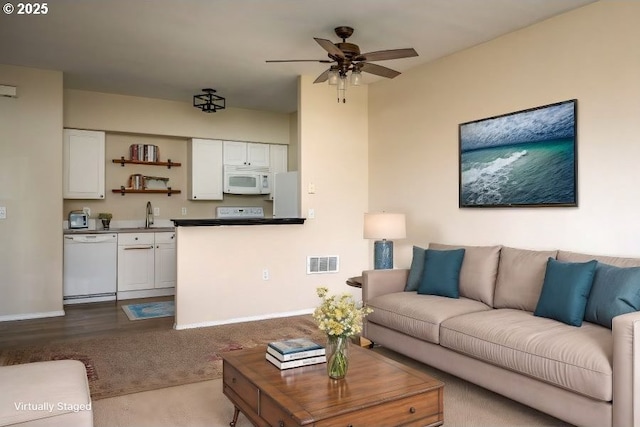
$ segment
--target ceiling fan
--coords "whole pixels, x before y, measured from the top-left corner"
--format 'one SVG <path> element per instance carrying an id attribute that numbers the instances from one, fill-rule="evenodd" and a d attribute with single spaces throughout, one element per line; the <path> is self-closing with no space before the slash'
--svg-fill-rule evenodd
<path id="1" fill-rule="evenodd" d="M 354 32 L 353 28 L 346 26 L 339 26 L 334 29 L 337 36 L 342 39 L 342 42 L 334 43 L 329 40 L 320 38 L 314 38 L 317 43 L 328 52 L 329 59 L 311 60 L 267 60 L 268 63 L 281 62 L 315 62 L 333 64 L 317 77 L 314 83 L 320 83 L 329 80 L 329 84 L 337 84 L 339 91 L 344 88 L 348 72 L 352 71 L 351 83 L 355 85 L 360 84 L 361 71 L 388 78 L 393 78 L 402 73 L 370 62 L 405 58 L 419 56 L 414 48 L 393 49 L 361 53 L 359 46 L 346 41 Z"/>

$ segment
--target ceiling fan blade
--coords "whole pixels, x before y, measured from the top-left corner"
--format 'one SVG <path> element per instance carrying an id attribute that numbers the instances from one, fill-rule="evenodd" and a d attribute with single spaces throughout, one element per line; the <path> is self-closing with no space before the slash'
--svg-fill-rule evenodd
<path id="1" fill-rule="evenodd" d="M 334 45 L 334 43 L 329 40 L 325 39 L 315 38 L 313 39 L 331 55 L 340 58 L 344 59 L 345 58 L 345 54 L 338 47 Z"/>
<path id="2" fill-rule="evenodd" d="M 290 62 L 313 62 L 326 63 L 330 63 L 335 62 L 327 59 L 326 59 L 323 59 L 319 60 L 267 60 L 264 62 L 271 63 Z"/>
<path id="3" fill-rule="evenodd" d="M 315 79 L 313 83 L 320 83 L 324 82 L 328 80 L 330 69 L 326 70 Z"/>
<path id="4" fill-rule="evenodd" d="M 375 64 L 367 63 L 360 64 L 360 70 L 376 75 L 389 78 L 393 78 L 401 74 L 401 73 L 392 69 Z"/>
<path id="5" fill-rule="evenodd" d="M 417 52 L 412 48 L 406 48 L 404 49 L 399 49 L 385 50 L 366 53 L 359 55 L 355 60 L 364 61 L 375 61 L 396 59 L 412 57 L 418 56 Z"/>

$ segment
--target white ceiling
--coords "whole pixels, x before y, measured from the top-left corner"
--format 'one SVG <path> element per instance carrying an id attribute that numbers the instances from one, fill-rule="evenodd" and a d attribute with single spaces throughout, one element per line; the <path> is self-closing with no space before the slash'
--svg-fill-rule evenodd
<path id="1" fill-rule="evenodd" d="M 64 71 L 64 88 L 80 89 L 191 102 L 193 95 L 210 86 L 227 99 L 227 107 L 233 107 L 288 112 L 296 111 L 296 77 L 301 74 L 319 75 L 328 65 L 317 63 L 264 63 L 268 59 L 327 59 L 326 52 L 314 41 L 313 36 L 339 42 L 333 31 L 335 26 L 346 25 L 356 28 L 354 34 L 348 41 L 359 45 L 362 52 L 411 47 L 417 50 L 419 57 L 377 62 L 381 65 L 403 71 L 594 1 L 590 0 L 49 0 L 47 15 L 33 16 L 0 13 L 0 63 Z M 366 75 L 365 84 L 381 78 Z"/>

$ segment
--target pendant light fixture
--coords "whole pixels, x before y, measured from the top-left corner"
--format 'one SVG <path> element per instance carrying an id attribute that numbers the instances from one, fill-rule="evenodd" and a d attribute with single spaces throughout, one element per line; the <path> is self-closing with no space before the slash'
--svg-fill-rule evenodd
<path id="1" fill-rule="evenodd" d="M 206 88 L 201 90 L 205 93 L 193 96 L 193 107 L 200 108 L 203 112 L 210 113 L 214 113 L 218 110 L 222 110 L 226 108 L 226 102 L 225 98 L 215 94 L 216 90 L 210 88 Z"/>

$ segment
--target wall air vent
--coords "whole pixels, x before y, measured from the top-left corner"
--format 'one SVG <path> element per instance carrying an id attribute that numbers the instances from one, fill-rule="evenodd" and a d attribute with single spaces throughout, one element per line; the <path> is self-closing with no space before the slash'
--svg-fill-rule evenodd
<path id="1" fill-rule="evenodd" d="M 307 259 L 307 274 L 333 273 L 338 272 L 339 268 L 339 256 L 308 256 Z"/>

